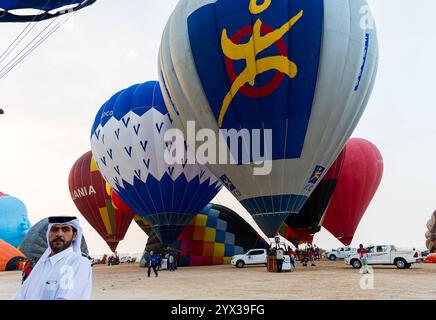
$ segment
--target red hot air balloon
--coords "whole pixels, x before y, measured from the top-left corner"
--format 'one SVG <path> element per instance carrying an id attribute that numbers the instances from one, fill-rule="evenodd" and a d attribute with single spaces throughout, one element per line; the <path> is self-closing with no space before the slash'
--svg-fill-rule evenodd
<path id="1" fill-rule="evenodd" d="M 106 183 L 99 171 L 92 156 L 92 152 L 89 151 L 77 160 L 71 170 L 69 177 L 69 187 L 72 198 L 76 206 L 81 213 L 106 242 L 113 252 L 115 251 L 119 242 L 123 240 L 126 233 L 133 219 L 134 213 L 125 205 L 115 208 L 112 202 L 111 194 L 106 192 Z M 129 210 L 123 211 L 126 207 Z"/>
<path id="2" fill-rule="evenodd" d="M 380 152 L 375 145 L 365 139 L 357 138 L 353 138 L 346 144 L 345 151 L 345 158 L 341 175 L 327 211 L 323 225 L 332 234 L 345 245 L 349 245 L 352 241 L 356 230 L 363 216 L 375 194 L 380 184 L 383 173 L 383 160 Z"/>

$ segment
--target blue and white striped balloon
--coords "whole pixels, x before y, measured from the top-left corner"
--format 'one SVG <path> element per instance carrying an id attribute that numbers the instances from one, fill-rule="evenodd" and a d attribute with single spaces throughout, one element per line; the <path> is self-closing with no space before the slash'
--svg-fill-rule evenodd
<path id="1" fill-rule="evenodd" d="M 128 206 L 141 216 L 147 219 L 164 244 L 172 244 L 179 234 L 196 213 L 200 212 L 218 192 L 222 184 L 204 167 L 194 164 L 180 164 L 168 165 L 164 158 L 164 154 L 168 147 L 168 143 L 164 139 L 164 135 L 167 130 L 174 128 L 171 119 L 165 106 L 158 82 L 147 82 L 142 84 L 135 85 L 117 93 L 101 107 L 98 113 L 92 130 L 91 141 L 92 151 L 98 167 L 105 179 Z"/>

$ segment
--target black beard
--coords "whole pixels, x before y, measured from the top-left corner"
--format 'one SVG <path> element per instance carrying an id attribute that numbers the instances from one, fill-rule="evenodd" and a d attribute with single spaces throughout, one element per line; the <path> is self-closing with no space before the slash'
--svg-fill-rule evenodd
<path id="1" fill-rule="evenodd" d="M 57 239 L 54 240 L 50 242 L 50 247 L 52 251 L 52 255 L 54 255 L 63 251 L 71 246 L 72 242 L 72 240 L 68 241 L 66 241 L 57 238 Z M 54 244 L 52 244 L 58 240 L 61 240 L 65 242 L 63 242 L 63 244 L 59 246 L 54 246 Z"/>

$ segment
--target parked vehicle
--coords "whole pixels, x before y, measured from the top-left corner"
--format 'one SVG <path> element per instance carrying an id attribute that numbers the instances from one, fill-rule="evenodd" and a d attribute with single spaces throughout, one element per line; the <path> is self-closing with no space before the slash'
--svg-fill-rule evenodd
<path id="1" fill-rule="evenodd" d="M 377 245 L 375 246 L 370 246 L 366 248 L 367 252 L 367 257 L 368 265 L 394 265 L 400 269 L 407 269 L 411 267 L 415 263 L 419 263 L 423 261 L 422 256 L 419 251 L 413 250 L 398 250 L 395 246 L 391 245 Z M 346 258 L 345 259 L 345 263 L 351 266 L 356 269 L 360 269 L 362 265 L 359 254 L 355 254 Z"/>
<path id="2" fill-rule="evenodd" d="M 231 264 L 236 266 L 238 268 L 242 268 L 246 265 L 252 265 L 261 264 L 266 265 L 267 263 L 267 250 L 265 249 L 254 249 L 250 250 L 246 253 L 241 255 L 237 255 L 233 256 L 231 260 Z"/>
<path id="3" fill-rule="evenodd" d="M 329 260 L 334 261 L 338 259 L 344 259 L 350 256 L 351 255 L 357 254 L 357 248 L 353 248 L 348 246 L 344 247 L 343 247 L 336 249 L 332 249 L 332 251 L 327 252 L 325 255 Z"/>
<path id="4" fill-rule="evenodd" d="M 120 258 L 120 263 L 134 263 L 136 260 L 137 259 L 130 256 L 123 256 L 121 257 Z"/>

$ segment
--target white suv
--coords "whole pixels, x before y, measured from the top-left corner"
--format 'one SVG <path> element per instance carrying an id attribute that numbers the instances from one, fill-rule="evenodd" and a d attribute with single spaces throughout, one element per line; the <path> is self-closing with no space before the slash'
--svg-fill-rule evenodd
<path id="1" fill-rule="evenodd" d="M 246 265 L 252 265 L 261 264 L 266 265 L 267 263 L 267 250 L 265 249 L 254 249 L 250 250 L 246 253 L 241 255 L 237 255 L 233 256 L 231 260 L 231 264 L 236 266 L 238 268 L 243 268 L 245 264 Z"/>
<path id="2" fill-rule="evenodd" d="M 339 248 L 336 250 L 333 249 L 332 251 L 326 253 L 326 256 L 329 260 L 334 261 L 337 259 L 344 259 L 350 256 L 351 255 L 357 254 L 357 250 L 356 248 L 352 248 L 347 246 L 348 247 L 343 247 Z"/>

